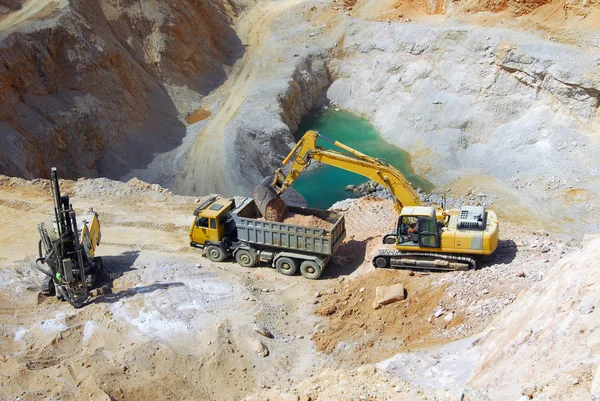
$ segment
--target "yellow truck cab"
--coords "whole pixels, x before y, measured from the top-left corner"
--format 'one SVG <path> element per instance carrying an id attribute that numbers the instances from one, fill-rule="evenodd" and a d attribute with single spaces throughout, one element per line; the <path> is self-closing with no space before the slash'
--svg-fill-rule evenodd
<path id="1" fill-rule="evenodd" d="M 212 197 L 199 206 L 194 212 L 195 217 L 189 233 L 190 245 L 201 249 L 207 248 L 207 252 L 211 251 L 208 247 L 212 245 L 221 248 L 223 248 L 222 239 L 233 230 L 235 230 L 235 226 L 232 222 L 230 213 L 233 206 L 233 201 L 228 199 L 222 199 L 216 200 L 216 197 Z M 218 250 L 211 253 L 216 259 L 221 259 L 217 254 Z M 226 255 L 225 250 L 222 249 L 222 260 Z"/>

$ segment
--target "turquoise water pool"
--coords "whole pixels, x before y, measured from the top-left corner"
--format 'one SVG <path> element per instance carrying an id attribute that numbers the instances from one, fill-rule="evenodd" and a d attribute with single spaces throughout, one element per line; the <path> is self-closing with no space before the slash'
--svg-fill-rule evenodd
<path id="1" fill-rule="evenodd" d="M 308 130 L 315 130 L 329 138 L 340 142 L 372 157 L 384 159 L 401 171 L 412 184 L 415 189 L 420 188 L 426 192 L 433 189 L 433 185 L 423 178 L 415 174 L 410 165 L 410 156 L 407 152 L 384 141 L 372 124 L 367 120 L 345 111 L 337 111 L 331 109 L 316 111 L 304 117 L 301 122 L 296 137 L 297 141 Z M 292 187 L 300 193 L 307 201 L 309 207 L 326 209 L 336 202 L 353 196 L 352 192 L 344 190 L 348 184 L 359 185 L 369 180 L 362 176 L 331 166 L 324 165 L 320 168 L 306 172 L 295 181 Z M 332 144 L 324 140 L 319 140 L 319 145 L 328 148 L 333 148 Z"/>

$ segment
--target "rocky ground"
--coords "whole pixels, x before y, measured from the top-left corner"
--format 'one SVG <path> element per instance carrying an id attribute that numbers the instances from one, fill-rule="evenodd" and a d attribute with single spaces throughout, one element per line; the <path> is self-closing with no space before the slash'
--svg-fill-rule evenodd
<path id="1" fill-rule="evenodd" d="M 135 180 L 125 183 L 101 179 L 62 182 L 78 211 L 93 207 L 100 215 L 104 238 L 99 250 L 109 273 L 104 282 L 106 290 L 95 294 L 91 304 L 80 310 L 39 294 L 40 274 L 32 268 L 37 244 L 36 224 L 48 218 L 51 201 L 48 182 L 0 177 L 0 264 L 2 304 L 0 326 L 1 399 L 17 400 L 121 399 L 125 400 L 202 399 L 294 400 L 379 399 L 497 399 L 507 390 L 488 367 L 503 363 L 509 374 L 515 341 L 527 344 L 532 359 L 555 369 L 519 373 L 518 385 L 509 390 L 517 397 L 532 390 L 536 397 L 557 396 L 568 390 L 587 399 L 598 362 L 593 350 L 600 345 L 596 332 L 597 295 L 594 289 L 595 241 L 579 251 L 544 232 L 502 223 L 500 248 L 476 271 L 428 274 L 372 268 L 371 253 L 380 247 L 382 229 L 394 226 L 395 216 L 392 201 L 369 197 L 345 201 L 335 207 L 346 215 L 348 238 L 319 281 L 284 276 L 269 268 L 245 269 L 231 262 L 212 263 L 188 246 L 187 231 L 199 198 L 178 196 L 161 187 Z M 406 290 L 406 299 L 374 309 L 375 288 L 401 282 Z M 528 330 L 548 327 L 533 337 L 523 337 Z M 574 353 L 542 351 L 555 345 Z M 550 314 L 557 323 L 534 323 Z M 559 319 L 571 319 L 562 327 Z"/>
<path id="2" fill-rule="evenodd" d="M 148 167 L 130 174 L 186 194 L 213 192 L 251 194 L 252 188 L 274 169 L 288 152 L 300 117 L 315 106 L 333 104 L 370 119 L 388 142 L 410 151 L 414 170 L 442 189 L 462 196 L 470 190 L 484 193 L 508 205 L 498 211 L 501 220 L 521 224 L 527 222 L 558 234 L 563 241 L 581 241 L 583 233 L 597 232 L 600 224 L 593 212 L 598 199 L 598 122 L 599 32 L 595 23 L 600 17 L 596 5 L 571 4 L 559 10 L 558 5 L 511 2 L 502 6 L 447 3 L 434 16 L 425 4 L 360 1 L 355 3 L 282 1 L 241 17 L 237 30 L 250 49 L 221 88 L 204 99 L 203 109 L 210 110 L 210 117 L 189 126 L 183 144 L 172 151 L 157 155 Z M 542 16 L 553 11 L 563 14 L 563 20 Z M 483 7 L 493 8 L 497 14 L 475 12 Z M 259 20 L 266 28 L 251 29 Z"/>

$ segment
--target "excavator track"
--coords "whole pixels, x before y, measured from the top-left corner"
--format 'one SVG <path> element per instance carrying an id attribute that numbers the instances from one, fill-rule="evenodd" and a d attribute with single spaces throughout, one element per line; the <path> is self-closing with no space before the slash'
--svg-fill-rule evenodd
<path id="1" fill-rule="evenodd" d="M 420 252 L 405 252 L 394 249 L 380 249 L 374 256 L 372 261 L 374 268 L 387 268 L 413 270 L 434 271 L 451 271 L 477 269 L 478 265 L 478 260 L 473 257 L 465 255 L 456 255 L 436 253 Z"/>

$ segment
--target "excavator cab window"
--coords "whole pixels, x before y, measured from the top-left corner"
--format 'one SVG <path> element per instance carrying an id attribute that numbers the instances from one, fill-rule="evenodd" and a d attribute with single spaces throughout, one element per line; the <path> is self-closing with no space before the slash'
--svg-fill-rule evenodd
<path id="1" fill-rule="evenodd" d="M 397 235 L 399 240 L 398 243 L 400 245 L 412 245 L 418 241 L 417 221 L 417 217 L 413 216 L 403 216 L 399 219 L 398 230 Z"/>
<path id="2" fill-rule="evenodd" d="M 423 247 L 439 248 L 440 244 L 440 240 L 437 223 L 436 219 L 427 217 L 419 217 L 418 221 L 419 245 Z"/>

